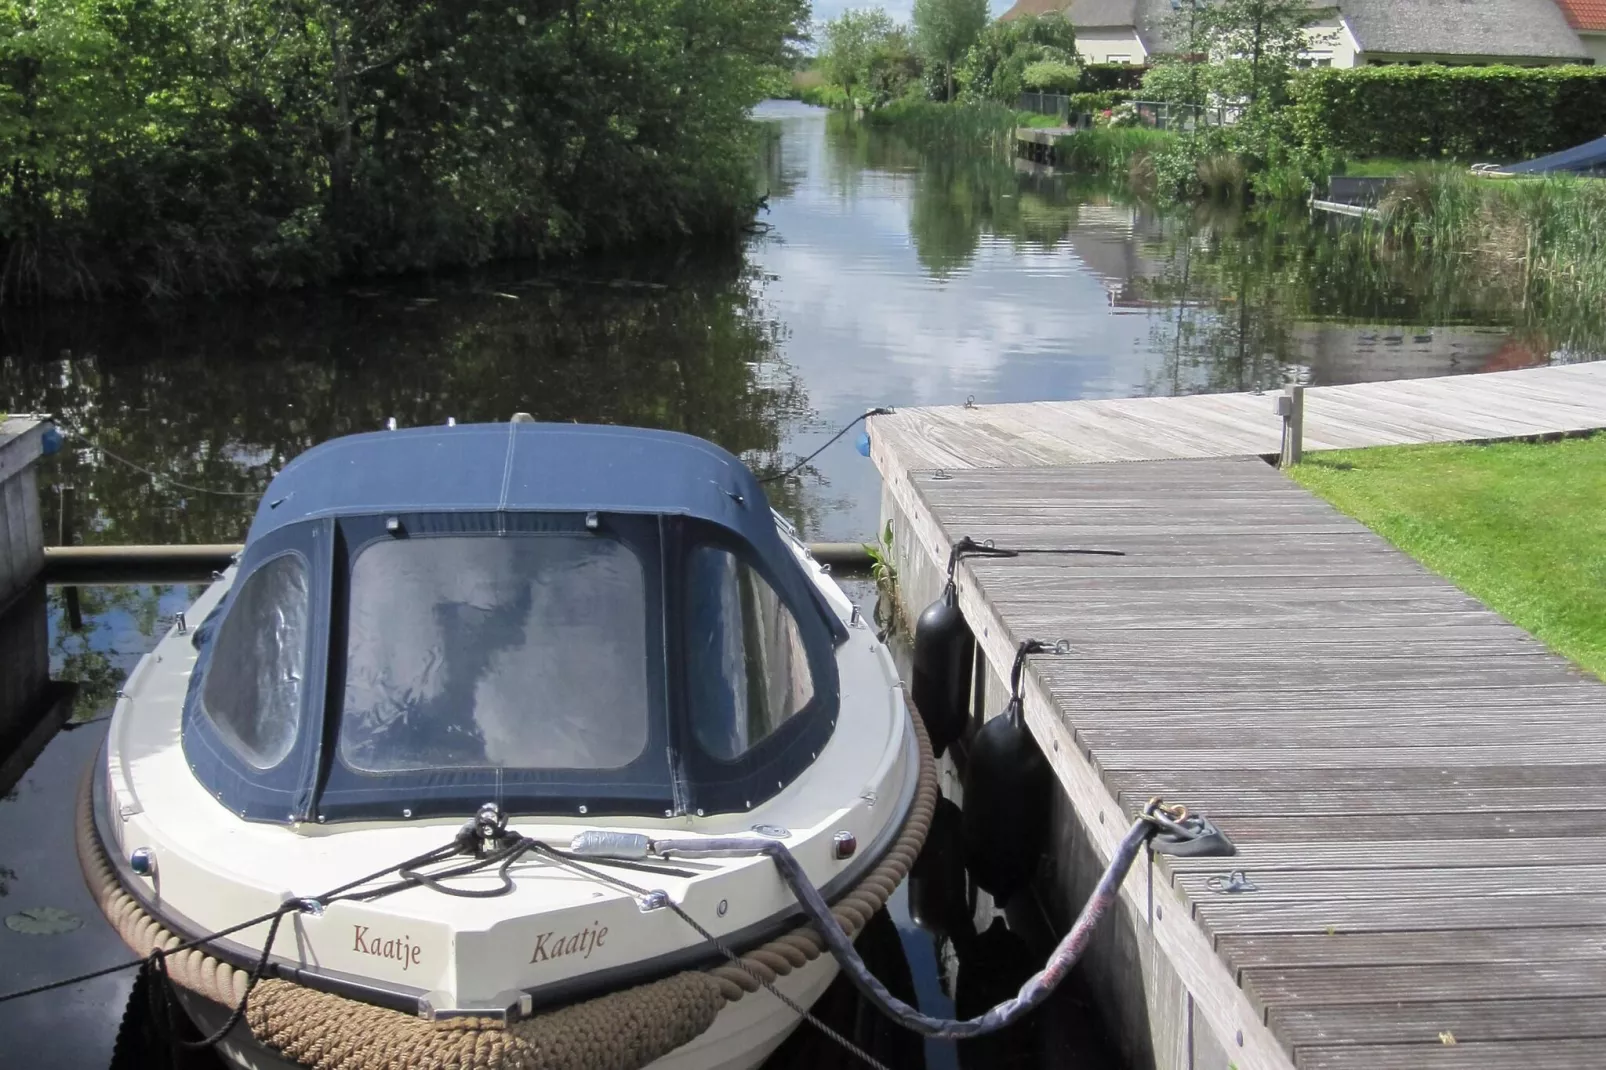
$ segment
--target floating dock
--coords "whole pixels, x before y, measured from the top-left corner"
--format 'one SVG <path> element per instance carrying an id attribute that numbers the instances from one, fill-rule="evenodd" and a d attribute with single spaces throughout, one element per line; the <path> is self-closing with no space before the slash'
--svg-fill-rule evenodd
<path id="1" fill-rule="evenodd" d="M 871 421 L 872 455 L 884 477 L 883 514 L 892 521 L 903 609 L 915 613 L 939 591 L 952 542 L 966 535 L 1007 548 L 1089 547 L 1124 551 L 1120 558 L 1040 555 L 961 562 L 958 598 L 988 665 L 982 716 L 997 714 L 1017 642 L 1068 639 L 1071 653 L 1031 658 L 1024 688 L 1027 720 L 1065 790 L 1056 804 L 1057 843 L 1044 897 L 1063 925 L 1106 862 L 1134 812 L 1157 793 L 1210 815 L 1240 846 L 1236 859 L 1152 859 L 1125 882 L 1120 916 L 1105 926 L 1083 966 L 1130 1065 L 1168 1070 L 1568 1070 L 1601 1067 L 1606 1041 L 1606 821 L 1606 686 L 1263 462 L 1282 448 L 1283 425 L 1267 395 L 1218 396 L 906 410 Z M 1606 365 L 1575 365 L 1459 378 L 1306 389 L 1304 448 L 1563 434 L 1606 427 Z"/>

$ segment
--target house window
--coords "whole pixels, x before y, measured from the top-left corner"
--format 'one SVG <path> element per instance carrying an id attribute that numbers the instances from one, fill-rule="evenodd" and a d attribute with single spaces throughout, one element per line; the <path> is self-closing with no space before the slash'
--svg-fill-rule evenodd
<path id="1" fill-rule="evenodd" d="M 1107 62 L 1111 64 L 1125 64 L 1129 65 L 1133 62 L 1130 54 L 1112 54 L 1107 57 Z"/>

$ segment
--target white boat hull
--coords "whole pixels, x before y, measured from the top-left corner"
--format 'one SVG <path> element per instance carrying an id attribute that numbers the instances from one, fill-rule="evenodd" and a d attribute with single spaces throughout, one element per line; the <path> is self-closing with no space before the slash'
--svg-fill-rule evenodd
<path id="1" fill-rule="evenodd" d="M 753 1070 L 761 1065 L 802 1022 L 794 1010 L 763 989 L 733 1004 L 727 1004 L 709 1029 L 692 1041 L 650 1064 L 645 1070 Z M 292 1062 L 257 1042 L 244 1025 L 239 1025 L 219 1044 L 218 1051 L 229 1063 L 244 1070 L 304 1070 L 302 1064 Z M 799 1005 L 809 1008 L 821 997 L 839 972 L 835 960 L 826 955 L 777 980 L 776 988 Z M 179 1001 L 202 1035 L 209 1035 L 222 1026 L 231 1010 L 175 985 Z"/>

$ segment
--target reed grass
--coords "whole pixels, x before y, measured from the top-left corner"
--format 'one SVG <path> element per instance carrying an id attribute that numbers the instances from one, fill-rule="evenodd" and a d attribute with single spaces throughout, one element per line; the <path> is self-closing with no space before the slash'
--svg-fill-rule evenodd
<path id="1" fill-rule="evenodd" d="M 1468 269 L 1500 284 L 1519 305 L 1540 299 L 1554 306 L 1576 306 L 1606 323 L 1606 182 L 1594 179 L 1559 177 L 1501 179 L 1479 178 L 1456 166 L 1420 165 L 1399 176 L 1379 205 L 1383 215 L 1378 225 L 1385 241 L 1413 245 L 1437 257 L 1462 259 Z"/>
<path id="2" fill-rule="evenodd" d="M 965 145 L 1008 149 L 1014 130 L 1019 123 L 1019 114 L 1013 109 L 992 101 L 946 104 L 920 100 L 907 99 L 892 102 L 885 106 L 865 113 L 864 120 L 869 125 L 893 128 L 917 144 L 953 146 Z"/>
<path id="3" fill-rule="evenodd" d="M 1138 127 L 1119 128 L 1105 127 L 1079 131 L 1058 140 L 1056 148 L 1061 163 L 1068 168 L 1090 173 L 1132 177 L 1135 170 L 1143 172 L 1144 161 L 1175 149 L 1180 141 L 1174 133 Z"/>

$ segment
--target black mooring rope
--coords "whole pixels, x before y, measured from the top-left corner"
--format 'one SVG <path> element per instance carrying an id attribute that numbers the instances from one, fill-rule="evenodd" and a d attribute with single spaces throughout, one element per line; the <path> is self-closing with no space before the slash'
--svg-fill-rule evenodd
<path id="1" fill-rule="evenodd" d="M 757 482 L 764 484 L 780 481 L 798 472 L 816 458 L 855 426 L 872 416 L 893 414 L 894 409 L 885 407 L 869 409 L 845 425 L 825 443 L 789 468 L 781 472 L 760 478 Z"/>
<path id="2" fill-rule="evenodd" d="M 970 536 L 964 536 L 953 543 L 947 568 L 948 580 L 953 579 L 959 562 L 967 558 L 1013 558 L 1026 555 L 1051 555 L 1126 556 L 1125 551 L 1072 547 L 1044 548 L 998 547 L 993 540 L 978 541 Z"/>

